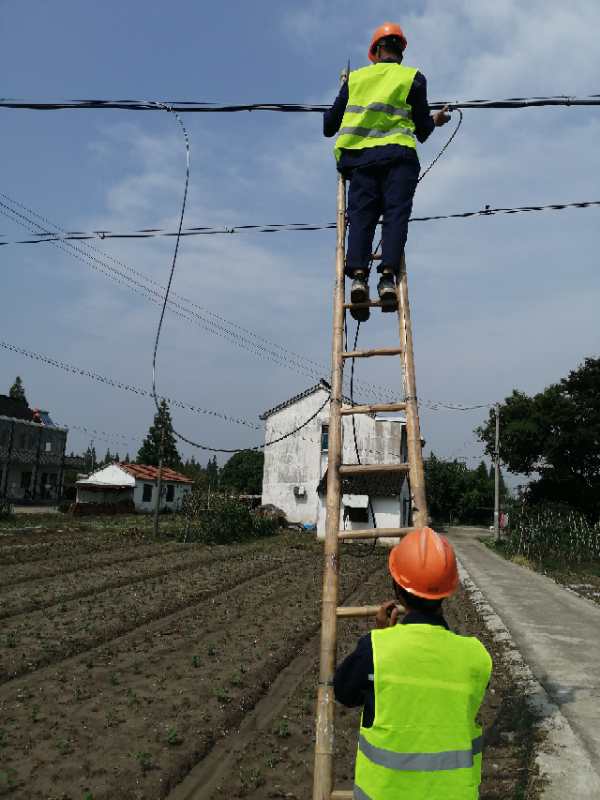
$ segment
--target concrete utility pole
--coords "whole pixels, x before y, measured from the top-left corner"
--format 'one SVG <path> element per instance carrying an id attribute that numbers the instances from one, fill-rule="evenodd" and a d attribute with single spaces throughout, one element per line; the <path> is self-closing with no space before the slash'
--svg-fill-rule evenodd
<path id="1" fill-rule="evenodd" d="M 157 483 L 157 493 L 154 512 L 154 536 L 158 538 L 159 528 L 159 520 L 160 502 L 162 487 L 162 477 L 163 457 L 165 433 L 163 424 L 161 428 L 161 435 L 159 449 L 159 457 Z"/>
<path id="2" fill-rule="evenodd" d="M 495 449 L 494 453 L 495 459 L 495 491 L 494 514 L 494 533 L 497 541 L 500 537 L 500 528 L 499 524 L 500 514 L 500 459 L 499 451 L 500 437 L 500 404 L 496 402 L 495 407 L 496 430 L 495 437 Z"/>

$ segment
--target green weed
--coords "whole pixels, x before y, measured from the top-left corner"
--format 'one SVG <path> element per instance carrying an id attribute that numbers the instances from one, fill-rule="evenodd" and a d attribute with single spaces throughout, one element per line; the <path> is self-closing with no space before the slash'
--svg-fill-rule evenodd
<path id="1" fill-rule="evenodd" d="M 171 746 L 179 745 L 182 741 L 176 729 L 174 728 L 170 728 L 167 733 L 167 743 Z"/>
<path id="2" fill-rule="evenodd" d="M 149 752 L 143 751 L 138 751 L 135 755 L 135 759 L 136 759 L 143 773 L 149 771 L 153 766 L 153 761 L 152 756 Z"/>
<path id="3" fill-rule="evenodd" d="M 274 733 L 280 738 L 288 738 L 291 734 L 289 728 L 289 724 L 288 720 L 284 717 L 279 723 Z"/>

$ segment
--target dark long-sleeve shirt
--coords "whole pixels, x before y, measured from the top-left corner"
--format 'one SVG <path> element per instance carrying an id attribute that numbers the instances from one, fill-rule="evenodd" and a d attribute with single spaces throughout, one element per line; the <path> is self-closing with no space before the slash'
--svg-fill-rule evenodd
<path id="1" fill-rule="evenodd" d="M 373 651 L 370 633 L 360 639 L 355 650 L 337 667 L 334 677 L 334 692 L 337 701 L 348 707 L 364 706 L 363 711 L 363 727 L 371 727 L 375 716 L 375 701 L 373 675 L 374 671 Z M 441 626 L 450 629 L 442 615 L 411 611 L 402 620 L 401 624 L 425 624 Z"/>
<path id="2" fill-rule="evenodd" d="M 343 173 L 350 173 L 353 168 L 399 159 L 418 159 L 415 148 L 395 144 L 388 144 L 375 147 L 354 150 L 348 149 L 343 151 L 337 168 Z M 415 124 L 415 133 L 419 142 L 424 143 L 429 137 L 435 126 L 430 111 L 427 95 L 427 82 L 423 73 L 417 72 L 407 98 L 407 103 L 412 107 L 412 117 Z M 324 112 L 323 121 L 323 132 L 326 137 L 332 137 L 339 131 L 348 102 L 349 92 L 348 83 L 344 82 L 331 108 Z"/>

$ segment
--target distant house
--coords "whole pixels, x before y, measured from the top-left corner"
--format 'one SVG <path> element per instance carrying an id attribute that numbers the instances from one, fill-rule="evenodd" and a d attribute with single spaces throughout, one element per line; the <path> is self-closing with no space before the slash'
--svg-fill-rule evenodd
<path id="1" fill-rule="evenodd" d="M 317 526 L 319 536 L 324 535 L 326 478 L 329 423 L 329 385 L 323 381 L 263 413 L 260 418 L 266 421 L 265 441 L 274 440 L 293 430 L 314 415 L 313 419 L 297 433 L 265 448 L 262 503 L 275 505 L 285 512 L 289 521 Z M 373 521 L 370 508 L 374 510 L 377 527 L 402 527 L 410 523 L 410 492 L 406 475 L 398 474 L 384 479 L 380 476 L 366 480 L 362 477 L 344 482 L 340 522 L 347 528 L 373 528 Z M 406 421 L 403 415 L 371 415 L 355 415 L 356 441 L 361 463 L 368 464 L 406 462 Z M 343 463 L 357 463 L 351 416 L 342 418 Z"/>
<path id="2" fill-rule="evenodd" d="M 155 509 L 158 484 L 158 467 L 136 464 L 127 464 L 115 463 L 93 472 L 89 477 L 76 481 L 77 494 L 76 503 L 80 505 L 124 505 L 132 501 L 136 511 L 150 512 Z M 191 492 L 193 481 L 186 476 L 163 466 L 160 509 L 180 510 L 185 495 Z"/>
<path id="3" fill-rule="evenodd" d="M 62 492 L 65 450 L 68 430 L 55 425 L 46 411 L 29 408 L 25 403 L 0 394 L 0 496 L 14 502 L 30 503 L 35 502 L 55 502 L 59 500 Z"/>

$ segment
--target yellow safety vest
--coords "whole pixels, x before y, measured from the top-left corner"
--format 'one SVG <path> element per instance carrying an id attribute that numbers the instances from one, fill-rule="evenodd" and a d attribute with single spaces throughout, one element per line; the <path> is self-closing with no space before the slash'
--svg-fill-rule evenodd
<path id="1" fill-rule="evenodd" d="M 338 161 L 343 149 L 362 149 L 391 144 L 396 144 L 416 149 L 415 125 L 412 116 L 412 108 L 406 101 L 418 70 L 393 62 L 383 62 L 359 69 L 350 73 L 348 85 L 349 89 L 349 98 L 334 149 L 335 156 Z"/>
<path id="2" fill-rule="evenodd" d="M 491 674 L 492 660 L 483 645 L 476 638 L 458 636 L 442 627 L 424 624 L 413 624 L 372 631 L 374 669 L 375 717 L 372 727 L 360 729 L 355 775 L 354 800 L 474 800 L 478 799 L 481 776 L 482 731 L 475 721 Z"/>

